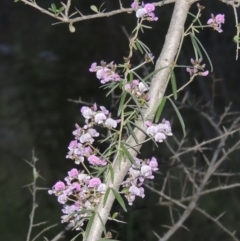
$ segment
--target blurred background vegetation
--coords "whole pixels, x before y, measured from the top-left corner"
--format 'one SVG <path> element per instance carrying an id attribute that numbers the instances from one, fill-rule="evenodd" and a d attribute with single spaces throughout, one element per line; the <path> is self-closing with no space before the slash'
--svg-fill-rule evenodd
<path id="1" fill-rule="evenodd" d="M 104 98 L 104 91 L 100 87 L 99 81 L 88 70 L 92 62 L 98 62 L 102 61 L 121 63 L 123 58 L 128 52 L 128 40 L 122 29 L 124 29 L 130 34 L 136 22 L 135 15 L 126 14 L 75 23 L 76 33 L 70 33 L 67 24 L 51 25 L 57 21 L 20 2 L 16 3 L 12 0 L 0 0 L 0 135 L 0 226 L 1 240 L 25 241 L 29 223 L 29 216 L 31 208 L 31 196 L 27 188 L 21 188 L 32 181 L 32 170 L 22 159 L 31 160 L 32 149 L 40 160 L 37 166 L 41 174 L 45 179 L 40 181 L 39 185 L 50 188 L 56 181 L 64 178 L 68 170 L 74 166 L 70 160 L 66 160 L 67 147 L 72 138 L 72 133 L 75 123 L 82 123 L 79 110 L 82 106 L 67 100 L 80 98 L 87 102 L 96 102 L 111 109 L 111 98 Z M 207 78 L 199 78 L 184 91 L 189 93 L 189 98 L 201 100 L 202 105 L 212 102 L 212 87 L 215 82 L 214 107 L 213 111 L 220 114 L 231 101 L 233 111 L 239 111 L 240 101 L 239 97 L 240 91 L 239 77 L 240 73 L 240 62 L 235 60 L 235 43 L 231 40 L 235 34 L 235 24 L 232 8 L 217 1 L 204 0 L 200 3 L 206 7 L 202 17 L 203 24 L 209 19 L 211 14 L 225 13 L 226 23 L 223 27 L 224 32 L 220 34 L 210 29 L 204 30 L 199 36 L 213 62 L 214 70 Z M 127 221 L 127 225 L 109 225 L 116 232 L 123 241 L 149 241 L 156 240 L 151 231 L 165 232 L 161 225 L 170 219 L 167 210 L 156 205 L 158 198 L 155 194 L 149 193 L 144 200 L 138 200 L 127 214 L 119 213 Z M 209 212 L 218 215 L 220 211 L 227 210 L 224 219 L 230 229 L 239 230 L 240 209 L 239 204 L 240 196 L 238 188 L 201 199 Z M 181 229 L 171 240 L 195 240 L 223 241 L 231 240 L 221 234 L 221 230 L 203 217 L 194 214 L 185 224 L 192 232 Z M 146 30 L 145 34 L 141 36 L 143 41 L 149 46 L 156 58 L 161 50 L 172 13 L 173 5 L 167 5 L 155 11 L 160 20 L 151 24 L 153 30 Z M 39 207 L 36 216 L 36 222 L 47 221 L 49 225 L 59 222 L 58 226 L 44 235 L 50 239 L 65 227 L 60 222 L 61 208 L 55 198 L 43 191 L 38 193 L 38 201 Z M 195 110 L 191 109 L 183 109 L 182 113 L 189 133 L 189 138 L 195 137 L 200 141 L 214 136 L 215 133 L 211 131 Z M 173 123 L 173 133 L 182 136 L 181 128 L 171 106 L 167 105 L 163 115 Z M 193 53 L 191 43 L 186 40 L 178 62 L 188 66 Z M 72 4 L 85 14 L 91 14 L 89 6 L 93 4 L 99 5 L 103 2 L 91 0 L 81 1 L 74 0 Z M 156 181 L 161 181 L 168 158 L 163 143 L 160 150 L 156 151 L 162 174 Z M 185 70 L 176 70 L 178 86 L 185 83 L 188 79 L 188 75 Z M 239 155 L 234 155 L 228 163 L 235 171 L 239 169 Z M 38 0 L 39 4 L 47 8 L 54 2 L 60 7 L 59 1 Z M 117 8 L 118 1 L 106 1 L 105 5 L 108 10 Z M 142 152 L 145 157 L 152 155 L 152 148 L 149 147 Z M 122 4 L 127 7 L 131 4 L 126 0 Z M 192 12 L 196 12 L 196 5 L 192 7 Z M 71 232 L 65 239 L 70 241 Z M 204 59 L 208 70 L 210 64 Z M 149 65 L 149 72 L 154 67 Z M 114 210 L 119 211 L 117 204 Z"/>

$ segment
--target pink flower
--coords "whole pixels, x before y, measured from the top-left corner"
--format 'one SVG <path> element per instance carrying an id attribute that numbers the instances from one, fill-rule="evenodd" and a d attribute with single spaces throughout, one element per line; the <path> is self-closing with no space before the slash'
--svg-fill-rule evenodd
<path id="1" fill-rule="evenodd" d="M 208 20 L 207 23 L 209 25 L 215 30 L 219 32 L 220 33 L 224 31 L 221 28 L 221 26 L 224 22 L 225 24 L 225 15 L 223 14 L 218 14 L 214 17 L 213 13 L 212 15 L 211 13 L 211 19 Z"/>
<path id="2" fill-rule="evenodd" d="M 75 168 L 71 169 L 68 173 L 68 176 L 71 178 L 77 178 L 79 174 L 78 170 Z"/>
<path id="3" fill-rule="evenodd" d="M 89 182 L 88 187 L 92 188 L 97 187 L 101 184 L 101 180 L 98 178 L 93 178 L 89 180 Z"/>
<path id="4" fill-rule="evenodd" d="M 92 63 L 92 64 L 89 70 L 91 72 L 95 72 L 96 71 L 97 63 Z"/>
<path id="5" fill-rule="evenodd" d="M 225 23 L 225 15 L 223 14 L 217 14 L 215 18 L 216 22 L 216 23 L 220 24 L 221 23 Z"/>
<path id="6" fill-rule="evenodd" d="M 144 7 L 147 11 L 149 13 L 154 11 L 155 10 L 155 6 L 153 4 L 149 3 L 148 2 L 145 6 L 144 4 Z"/>
<path id="7" fill-rule="evenodd" d="M 54 189 L 57 191 L 60 191 L 65 189 L 65 184 L 63 182 L 59 181 L 54 185 Z"/>
<path id="8" fill-rule="evenodd" d="M 157 171 L 158 169 L 158 163 L 155 157 L 152 157 L 152 158 L 149 163 L 150 164 L 148 164 L 150 168 L 154 171 Z"/>
<path id="9" fill-rule="evenodd" d="M 96 166 L 104 166 L 108 163 L 104 160 L 102 160 L 98 157 L 94 155 L 92 155 L 88 157 L 88 160 L 91 165 Z"/>
<path id="10" fill-rule="evenodd" d="M 131 4 L 131 8 L 136 9 L 138 8 L 138 5 L 136 1 L 135 1 Z"/>

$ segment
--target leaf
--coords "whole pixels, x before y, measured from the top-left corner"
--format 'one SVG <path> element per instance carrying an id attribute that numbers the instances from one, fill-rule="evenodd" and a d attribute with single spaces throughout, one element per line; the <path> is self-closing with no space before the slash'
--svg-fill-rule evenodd
<path id="1" fill-rule="evenodd" d="M 103 206 L 105 206 L 106 202 L 110 192 L 111 188 L 108 187 L 106 192 L 104 196 L 103 202 Z"/>
<path id="2" fill-rule="evenodd" d="M 121 99 L 119 105 L 117 116 L 120 116 L 122 111 L 123 106 L 127 95 L 127 92 L 126 91 L 122 94 Z"/>
<path id="3" fill-rule="evenodd" d="M 132 85 L 133 81 L 133 73 L 131 71 L 129 74 L 129 81 Z"/>
<path id="4" fill-rule="evenodd" d="M 194 37 L 198 43 L 200 47 L 201 47 L 207 58 L 209 62 L 211 69 L 211 73 L 213 70 L 213 66 L 210 58 L 207 53 L 207 52 L 201 43 L 195 35 L 194 36 Z"/>
<path id="5" fill-rule="evenodd" d="M 164 107 L 166 102 L 166 98 L 165 95 L 162 99 L 162 100 L 158 107 L 155 117 L 155 122 L 158 122 L 160 118 Z"/>
<path id="6" fill-rule="evenodd" d="M 235 35 L 233 39 L 234 42 L 239 43 L 240 43 L 240 37 L 237 35 Z"/>
<path id="7" fill-rule="evenodd" d="M 87 241 L 87 240 L 89 233 L 90 230 L 94 219 L 96 214 L 97 213 L 93 213 L 88 222 L 87 226 L 85 230 L 84 237 L 83 241 Z"/>
<path id="8" fill-rule="evenodd" d="M 56 5 L 53 3 L 51 4 L 51 8 L 55 14 L 57 11 Z"/>
<path id="9" fill-rule="evenodd" d="M 135 124 L 134 122 L 130 121 L 128 121 L 138 129 L 144 133 L 146 135 L 148 135 L 145 130 Z"/>
<path id="10" fill-rule="evenodd" d="M 153 72 L 147 75 L 143 80 L 144 81 L 145 81 L 150 78 L 157 73 L 163 69 L 167 68 L 169 66 L 164 66 L 166 67 L 163 67 L 153 71 Z"/>
<path id="11" fill-rule="evenodd" d="M 62 6 L 59 10 L 58 8 L 58 12 L 60 12 L 64 11 L 65 8 Z"/>
<path id="12" fill-rule="evenodd" d="M 175 101 L 177 98 L 177 89 L 176 80 L 173 68 L 170 68 L 170 73 L 171 83 L 173 94 Z"/>
<path id="13" fill-rule="evenodd" d="M 130 94 L 133 100 L 137 106 L 138 108 L 138 110 L 142 119 L 143 122 L 144 120 L 144 118 L 141 111 L 141 107 L 137 99 L 134 95 Z"/>
<path id="14" fill-rule="evenodd" d="M 114 214 L 113 212 L 112 219 L 115 219 L 117 217 L 118 213 L 119 212 L 115 212 Z"/>
<path id="15" fill-rule="evenodd" d="M 190 35 L 193 47 L 194 48 L 195 58 L 196 59 L 198 60 L 199 59 L 198 56 L 199 54 L 200 58 L 202 58 L 202 54 L 198 45 L 195 39 L 193 34 L 191 32 Z"/>
<path id="16" fill-rule="evenodd" d="M 119 203 L 125 212 L 127 212 L 127 210 L 123 199 L 119 193 L 113 188 L 111 188 L 112 191 L 116 199 Z"/>
<path id="17" fill-rule="evenodd" d="M 142 55 L 144 53 L 142 48 L 138 41 L 138 40 L 137 38 L 136 43 L 137 49 L 139 50 Z"/>
<path id="18" fill-rule="evenodd" d="M 180 113 L 177 108 L 173 101 L 172 102 L 171 98 L 168 98 L 168 99 L 172 105 L 177 115 L 181 125 L 183 132 L 185 138 L 186 134 L 185 125 Z"/>
<path id="19" fill-rule="evenodd" d="M 125 155 L 129 160 L 131 163 L 137 167 L 138 167 L 138 166 L 135 161 L 134 159 L 127 149 L 123 144 L 124 143 L 120 143 L 120 145 Z"/>
<path id="20" fill-rule="evenodd" d="M 92 11 L 96 12 L 97 14 L 99 12 L 96 6 L 95 5 L 91 5 L 90 7 Z"/>
<path id="21" fill-rule="evenodd" d="M 113 168 L 111 164 L 109 164 L 110 177 L 113 184 L 114 178 L 114 173 Z"/>
<path id="22" fill-rule="evenodd" d="M 138 139 L 131 126 L 129 122 L 127 122 L 126 125 L 130 133 L 134 139 L 137 144 L 139 143 L 138 140 Z"/>

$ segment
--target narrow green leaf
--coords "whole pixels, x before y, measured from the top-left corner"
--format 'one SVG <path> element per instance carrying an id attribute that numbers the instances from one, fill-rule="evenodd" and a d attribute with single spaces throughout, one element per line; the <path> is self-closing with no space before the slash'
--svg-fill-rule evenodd
<path id="1" fill-rule="evenodd" d="M 122 93 L 124 94 L 122 94 L 119 106 L 117 115 L 120 116 L 122 111 L 123 106 L 127 95 L 127 94 L 126 90 L 125 92 Z"/>
<path id="2" fill-rule="evenodd" d="M 56 13 L 57 9 L 55 4 L 53 3 L 52 2 L 51 7 L 54 13 Z"/>
<path id="3" fill-rule="evenodd" d="M 64 11 L 65 8 L 63 6 L 57 11 L 60 12 Z"/>
<path id="4" fill-rule="evenodd" d="M 163 69 L 167 68 L 169 66 L 164 66 L 166 67 L 163 67 L 153 71 L 153 72 L 147 75 L 143 80 L 143 81 L 147 81 L 145 80 L 149 79 L 154 75 Z"/>
<path id="5" fill-rule="evenodd" d="M 194 50 L 195 54 L 195 59 L 198 60 L 199 59 L 198 56 L 199 54 L 200 58 L 202 58 L 202 54 L 200 49 L 194 37 L 195 35 L 194 36 L 191 32 L 190 35 L 190 36 Z"/>
<path id="6" fill-rule="evenodd" d="M 133 81 L 133 73 L 131 71 L 129 74 L 129 81 L 132 85 Z"/>
<path id="7" fill-rule="evenodd" d="M 172 105 L 177 115 L 181 125 L 183 132 L 184 136 L 186 136 L 186 134 L 185 125 L 180 113 L 178 110 L 178 109 L 174 103 L 171 99 L 172 98 L 168 98 L 168 99 Z"/>
<path id="8" fill-rule="evenodd" d="M 142 48 L 138 41 L 138 40 L 137 38 L 136 43 L 137 49 L 139 50 L 142 55 L 144 53 Z"/>
<path id="9" fill-rule="evenodd" d="M 134 159 L 127 149 L 122 142 L 120 145 L 124 153 L 127 158 L 127 160 L 128 158 L 130 162 L 137 167 L 138 167 L 138 166 L 135 161 Z"/>
<path id="10" fill-rule="evenodd" d="M 177 89 L 176 80 L 173 68 L 170 68 L 170 73 L 171 83 L 173 94 L 175 101 L 177 98 Z"/>
<path id="11" fill-rule="evenodd" d="M 143 122 L 144 120 L 144 118 L 141 111 L 141 107 L 137 99 L 134 95 L 130 94 L 133 100 L 137 106 L 139 113 L 142 119 Z"/>
<path id="12" fill-rule="evenodd" d="M 93 213 L 89 220 L 86 228 L 85 231 L 83 240 L 86 241 L 87 241 L 90 229 L 91 229 L 92 224 L 96 214 L 97 213 Z"/>
<path id="13" fill-rule="evenodd" d="M 201 48 L 205 54 L 209 62 L 211 69 L 211 73 L 213 70 L 213 66 L 210 58 L 208 54 L 207 53 L 207 52 L 201 43 L 195 35 L 194 36 L 195 40 L 196 40 Z"/>
<path id="14" fill-rule="evenodd" d="M 151 52 L 147 45 L 143 43 L 143 42 L 138 39 L 139 44 L 141 45 L 144 50 L 148 53 Z"/>
<path id="15" fill-rule="evenodd" d="M 135 46 L 137 45 L 133 43 L 132 45 L 135 50 L 138 50 L 137 46 Z"/>
<path id="16" fill-rule="evenodd" d="M 103 202 L 103 206 L 105 206 L 106 202 L 110 192 L 111 188 L 108 187 L 106 193 L 105 193 Z"/>
<path id="17" fill-rule="evenodd" d="M 139 144 L 138 139 L 131 126 L 129 122 L 127 122 L 126 125 L 130 133 L 133 137 L 136 143 L 138 144 L 138 142 Z"/>
<path id="18" fill-rule="evenodd" d="M 138 129 L 144 133 L 146 135 L 147 135 L 146 131 L 140 127 L 136 125 L 137 124 L 131 121 L 128 121 Z"/>
<path id="19" fill-rule="evenodd" d="M 111 188 L 112 191 L 116 199 L 121 206 L 126 213 L 127 211 L 127 210 L 123 199 L 119 193 L 113 188 Z"/>
<path id="20" fill-rule="evenodd" d="M 96 12 L 97 14 L 99 12 L 96 6 L 95 5 L 91 5 L 90 7 L 92 11 Z"/>
<path id="21" fill-rule="evenodd" d="M 111 164 L 109 164 L 110 177 L 113 184 L 114 178 L 114 173 L 113 168 Z"/>
<path id="22" fill-rule="evenodd" d="M 114 214 L 113 212 L 112 219 L 115 219 L 117 217 L 118 213 L 119 212 L 115 212 Z"/>
<path id="23" fill-rule="evenodd" d="M 14 2 L 18 2 L 20 0 L 14 0 Z"/>
<path id="24" fill-rule="evenodd" d="M 155 117 L 155 122 L 158 122 L 160 118 L 164 107 L 166 102 L 166 97 L 164 96 L 161 102 L 158 107 Z"/>

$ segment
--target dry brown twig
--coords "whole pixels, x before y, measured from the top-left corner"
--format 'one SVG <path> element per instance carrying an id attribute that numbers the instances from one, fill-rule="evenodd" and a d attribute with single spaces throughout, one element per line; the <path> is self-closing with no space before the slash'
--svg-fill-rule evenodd
<path id="1" fill-rule="evenodd" d="M 226 116 L 229 116 L 230 109 L 226 108 L 223 116 L 219 117 L 220 122 L 214 122 L 212 118 L 205 113 L 200 113 L 211 125 L 218 134 L 218 136 L 209 140 L 198 143 L 193 147 L 188 148 L 184 147 L 185 151 L 181 151 L 183 147 L 182 141 L 175 140 L 178 145 L 176 152 L 169 143 L 166 144 L 172 155 L 172 166 L 176 161 L 181 164 L 176 166 L 178 170 L 177 173 L 185 175 L 185 180 L 186 180 L 183 186 L 179 180 L 177 180 L 182 190 L 176 196 L 176 191 L 172 196 L 171 192 L 165 192 L 166 183 L 170 183 L 171 176 L 173 171 L 172 168 L 168 170 L 161 187 L 156 188 L 149 185 L 145 186 L 159 195 L 159 203 L 156 205 L 167 206 L 172 211 L 174 206 L 179 207 L 184 210 L 178 219 L 178 220 L 173 223 L 174 214 L 171 213 L 171 217 L 172 223 L 167 232 L 161 238 L 157 233 L 158 241 L 167 241 L 179 228 L 183 227 L 183 224 L 193 211 L 195 210 L 205 216 L 216 224 L 224 232 L 230 236 L 232 240 L 239 241 L 239 240 L 236 236 L 235 232 L 232 232 L 223 224 L 219 220 L 222 215 L 216 218 L 213 217 L 199 206 L 199 199 L 201 196 L 229 189 L 240 187 L 240 183 L 234 183 L 228 184 L 230 178 L 240 174 L 238 173 L 228 173 L 218 170 L 225 160 L 227 160 L 230 154 L 240 149 L 240 140 L 238 139 L 226 149 L 225 146 L 229 139 L 236 137 L 240 130 L 239 126 L 240 124 L 240 118 L 236 118 L 236 122 L 231 124 L 228 128 L 220 129 Z M 226 181 L 224 184 L 219 183 L 218 186 L 209 188 L 208 186 L 211 178 L 215 176 L 225 177 Z M 190 153 L 197 150 L 206 160 L 205 165 L 199 166 L 194 155 Z M 217 141 L 216 150 L 204 154 L 204 146 L 212 143 Z M 189 192 L 191 185 L 192 189 L 191 195 L 185 196 L 184 193 L 185 193 L 186 185 Z"/>
<path id="2" fill-rule="evenodd" d="M 33 229 L 34 227 L 41 226 L 47 223 L 47 222 L 34 223 L 34 219 L 37 207 L 38 207 L 37 201 L 36 199 L 37 191 L 42 190 L 46 190 L 46 188 L 42 188 L 37 186 L 37 182 L 38 178 L 42 178 L 36 168 L 36 163 L 38 160 L 35 156 L 34 151 L 33 149 L 32 156 L 32 161 L 30 162 L 26 160 L 23 160 L 32 168 L 33 174 L 33 182 L 24 186 L 24 187 L 28 187 L 32 195 L 32 209 L 30 215 L 30 222 L 26 239 L 26 241 L 34 241 L 44 233 L 50 229 L 58 225 L 59 224 L 54 224 L 47 227 L 41 230 L 35 237 L 31 238 Z"/>

